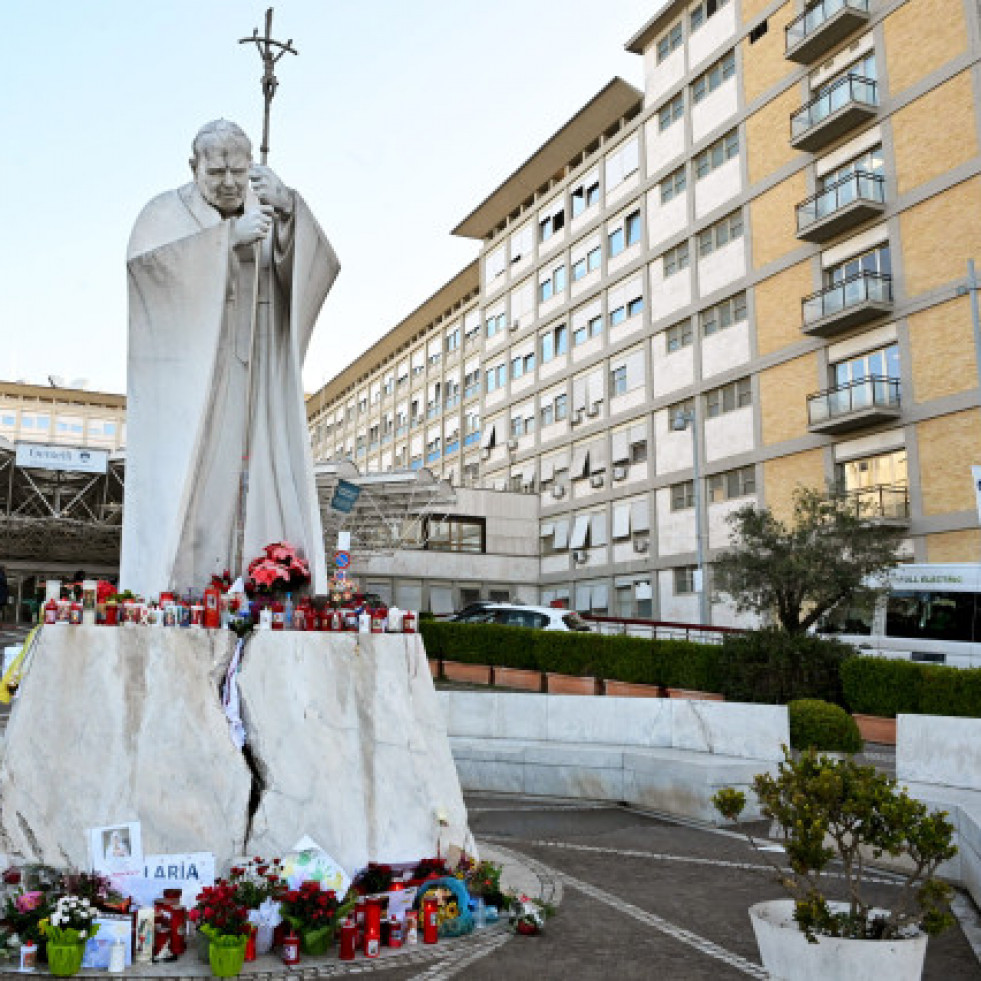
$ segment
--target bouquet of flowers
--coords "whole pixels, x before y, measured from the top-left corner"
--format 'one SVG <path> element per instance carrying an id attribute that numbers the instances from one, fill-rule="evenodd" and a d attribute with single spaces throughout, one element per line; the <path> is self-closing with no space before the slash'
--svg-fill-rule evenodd
<path id="1" fill-rule="evenodd" d="M 511 898 L 509 909 L 509 926 L 516 933 L 524 935 L 536 935 L 542 932 L 545 923 L 546 911 L 543 906 L 522 893 L 521 895 Z"/>
<path id="2" fill-rule="evenodd" d="M 235 891 L 235 897 L 239 904 L 251 910 L 257 909 L 268 899 L 280 900 L 286 891 L 286 885 L 280 878 L 281 866 L 280 859 L 276 858 L 267 863 L 260 857 L 255 857 L 241 865 L 230 868 L 229 880 Z"/>
<path id="3" fill-rule="evenodd" d="M 353 892 L 344 904 L 339 903 L 334 890 L 322 890 L 318 882 L 305 880 L 297 890 L 290 890 L 283 895 L 280 910 L 281 916 L 300 936 L 303 951 L 310 955 L 324 954 L 332 942 L 335 926 L 355 906 L 356 896 Z"/>
<path id="4" fill-rule="evenodd" d="M 311 577 L 308 563 L 299 553 L 297 547 L 285 542 L 278 542 L 267 545 L 264 550 L 264 554 L 256 558 L 249 564 L 246 590 L 250 595 L 257 591 L 266 593 L 298 587 L 309 583 Z"/>
<path id="5" fill-rule="evenodd" d="M 393 879 L 393 870 L 391 866 L 372 862 L 355 877 L 352 888 L 362 895 L 372 895 L 390 890 Z"/>
<path id="6" fill-rule="evenodd" d="M 412 878 L 418 880 L 424 880 L 430 878 L 443 876 L 447 874 L 446 862 L 443 858 L 424 858 L 417 865 L 413 871 Z"/>
<path id="7" fill-rule="evenodd" d="M 504 904 L 505 898 L 501 890 L 500 883 L 502 867 L 493 863 L 485 861 L 475 863 L 468 859 L 463 858 L 459 865 L 455 875 L 466 883 L 468 892 L 471 896 L 483 898 L 486 904 L 501 908 Z"/>
<path id="8" fill-rule="evenodd" d="M 131 900 L 114 890 L 110 879 L 96 872 L 80 871 L 66 873 L 62 878 L 61 887 L 64 893 L 88 900 L 95 908 L 113 912 L 127 912 L 131 904 Z"/>
<path id="9" fill-rule="evenodd" d="M 218 879 L 213 887 L 205 887 L 197 897 L 197 904 L 188 914 L 189 919 L 197 925 L 198 929 L 214 942 L 218 937 L 229 936 L 236 937 L 249 935 L 251 928 L 248 919 L 248 910 L 238 899 L 236 886 L 225 879 Z"/>
<path id="10" fill-rule="evenodd" d="M 89 899 L 83 898 L 76 895 L 67 895 L 58 899 L 46 922 L 41 924 L 47 944 L 76 944 L 84 942 L 98 932 L 99 926 L 94 921 L 96 911 Z"/>
<path id="11" fill-rule="evenodd" d="M 4 912 L 4 920 L 22 940 L 38 942 L 43 939 L 42 922 L 47 920 L 53 908 L 52 901 L 43 890 L 22 891 L 15 896 L 7 899 Z"/>

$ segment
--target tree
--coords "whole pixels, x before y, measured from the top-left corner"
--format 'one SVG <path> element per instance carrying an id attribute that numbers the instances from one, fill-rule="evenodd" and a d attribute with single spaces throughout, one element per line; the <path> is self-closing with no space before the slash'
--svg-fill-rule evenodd
<path id="1" fill-rule="evenodd" d="M 824 613 L 841 601 L 870 590 L 869 580 L 897 563 L 897 548 L 906 533 L 902 528 L 868 520 L 856 509 L 855 502 L 841 496 L 823 494 L 816 489 L 799 487 L 794 496 L 793 522 L 789 525 L 774 516 L 769 509 L 749 504 L 730 514 L 728 521 L 732 529 L 732 547 L 715 559 L 714 572 L 717 590 L 730 596 L 739 612 L 774 613 L 783 629 L 790 633 L 803 633 Z"/>

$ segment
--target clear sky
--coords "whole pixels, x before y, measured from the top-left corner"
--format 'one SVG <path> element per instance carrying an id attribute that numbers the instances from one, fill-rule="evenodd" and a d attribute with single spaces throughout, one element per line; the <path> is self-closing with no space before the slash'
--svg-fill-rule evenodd
<path id="1" fill-rule="evenodd" d="M 303 372 L 308 393 L 321 386 L 475 257 L 479 243 L 449 235 L 455 225 L 616 74 L 642 89 L 642 60 L 622 47 L 662 3 L 658 0 L 289 0 L 275 2 L 274 37 L 293 40 L 300 57 L 285 56 L 277 68 L 281 84 L 273 105 L 270 165 L 306 198 L 341 256 L 342 273 L 325 304 Z M 201 123 L 223 115 L 242 124 L 258 149 L 261 125 L 260 60 L 254 46 L 235 43 L 263 24 L 267 3 L 254 0 L 4 0 L 5 70 L 0 96 L 0 176 L 5 230 L 0 239 L 0 379 L 46 383 L 49 374 L 105 391 L 126 391 L 126 244 L 134 218 L 152 195 L 187 182 L 190 141 Z"/>

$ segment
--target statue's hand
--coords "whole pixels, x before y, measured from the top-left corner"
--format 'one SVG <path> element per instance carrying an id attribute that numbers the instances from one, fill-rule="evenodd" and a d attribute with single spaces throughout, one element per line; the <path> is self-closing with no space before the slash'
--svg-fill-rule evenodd
<path id="1" fill-rule="evenodd" d="M 271 206 L 283 217 L 288 218 L 292 215 L 293 207 L 293 198 L 292 193 L 283 183 L 271 168 L 263 165 L 253 165 L 250 170 L 250 177 L 254 190 L 262 204 Z"/>
<path id="2" fill-rule="evenodd" d="M 266 237 L 272 227 L 275 208 L 270 204 L 262 204 L 259 209 L 247 211 L 241 216 L 232 220 L 231 241 L 234 248 L 250 246 Z"/>

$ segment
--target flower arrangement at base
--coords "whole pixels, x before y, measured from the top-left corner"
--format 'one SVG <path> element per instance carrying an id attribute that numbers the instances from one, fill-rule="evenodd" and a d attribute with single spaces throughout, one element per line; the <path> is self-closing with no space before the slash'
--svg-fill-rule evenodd
<path id="1" fill-rule="evenodd" d="M 31 941 L 41 944 L 44 940 L 42 922 L 46 922 L 53 909 L 53 902 L 46 892 L 41 890 L 22 891 L 6 900 L 3 920 L 22 941 Z"/>
<path id="2" fill-rule="evenodd" d="M 73 895 L 67 895 L 59 898 L 48 918 L 40 924 L 45 939 L 49 967 L 52 974 L 58 976 L 69 976 L 79 973 L 87 940 L 98 932 L 99 928 L 94 922 L 95 909 L 89 899 Z"/>
<path id="3" fill-rule="evenodd" d="M 389 865 L 370 862 L 367 867 L 357 874 L 352 884 L 352 888 L 362 895 L 372 895 L 388 891 L 392 887 L 393 877 L 393 868 Z"/>
<path id="4" fill-rule="evenodd" d="M 224 879 L 218 879 L 213 887 L 206 887 L 198 894 L 196 907 L 189 911 L 188 917 L 209 940 L 208 958 L 214 976 L 235 976 L 241 972 L 244 963 L 246 943 L 251 932 L 247 908 L 239 902 L 235 885 Z"/>
<path id="5" fill-rule="evenodd" d="M 332 944 L 337 923 L 353 909 L 357 896 L 351 891 L 343 904 L 339 903 L 334 890 L 322 890 L 319 883 L 312 881 L 304 881 L 297 890 L 290 890 L 283 895 L 280 908 L 281 916 L 300 937 L 302 952 L 309 956 L 317 956 L 325 954 Z"/>
<path id="6" fill-rule="evenodd" d="M 502 866 L 488 861 L 474 862 L 465 855 L 458 865 L 455 876 L 465 882 L 470 897 L 483 899 L 486 905 L 496 907 L 501 910 L 506 904 L 500 882 L 502 871 Z"/>
<path id="7" fill-rule="evenodd" d="M 308 584 L 311 578 L 309 565 L 296 546 L 283 542 L 277 542 L 265 546 L 264 554 L 252 560 L 247 569 L 246 592 L 250 595 L 256 593 L 271 594 L 277 591 L 282 592 Z"/>
<path id="8" fill-rule="evenodd" d="M 256 953 L 261 954 L 266 953 L 272 948 L 274 931 L 281 921 L 279 903 L 289 886 L 281 879 L 282 863 L 278 857 L 266 862 L 260 857 L 255 857 L 230 869 L 229 880 L 235 888 L 237 901 L 248 909 L 248 921 L 256 930 Z"/>
<path id="9" fill-rule="evenodd" d="M 509 909 L 509 926 L 515 933 L 529 936 L 538 935 L 543 931 L 547 912 L 545 907 L 522 893 L 521 895 L 510 898 Z"/>

